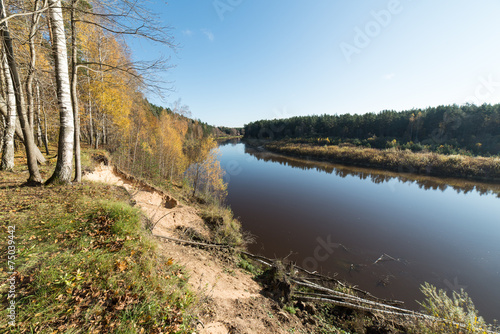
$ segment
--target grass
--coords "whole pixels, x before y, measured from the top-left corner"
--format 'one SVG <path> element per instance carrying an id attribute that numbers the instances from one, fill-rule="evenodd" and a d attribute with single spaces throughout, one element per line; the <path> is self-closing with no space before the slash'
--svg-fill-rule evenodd
<path id="1" fill-rule="evenodd" d="M 164 257 L 157 251 L 155 242 L 143 226 L 143 218 L 140 212 L 128 204 L 129 196 L 123 188 L 91 183 L 85 183 L 68 186 L 26 187 L 19 186 L 28 176 L 17 168 L 14 172 L 0 172 L 0 219 L 4 236 L 0 240 L 0 248 L 8 249 L 8 226 L 15 226 L 14 238 L 15 246 L 15 294 L 16 326 L 9 326 L 7 321 L 0 322 L 0 332 L 19 333 L 98 333 L 102 332 L 129 333 L 191 333 L 193 320 L 190 308 L 196 301 L 196 297 L 186 286 L 187 278 L 182 267 L 176 264 L 174 259 Z M 7 320 L 9 301 L 7 297 L 10 289 L 6 257 L 0 269 L 0 298 L 2 305 L 0 317 Z M 44 166 L 42 172 L 46 176 L 54 166 Z"/>
<path id="2" fill-rule="evenodd" d="M 351 146 L 325 145 L 321 146 L 294 142 L 283 140 L 267 143 L 265 146 L 268 150 L 282 154 L 351 165 L 376 168 L 399 172 L 405 172 L 443 177 L 457 177 L 496 181 L 500 181 L 500 158 L 488 157 L 473 157 L 462 155 L 446 155 L 434 153 L 415 153 L 409 150 L 388 149 L 384 150 Z"/>
<path id="3" fill-rule="evenodd" d="M 425 326 L 420 325 L 418 328 L 418 333 L 455 333 L 459 334 L 464 332 L 471 333 L 487 333 L 488 330 L 494 330 L 493 326 L 488 326 L 482 317 L 480 317 L 471 299 L 463 289 L 459 292 L 453 291 L 450 298 L 446 292 L 427 283 L 421 286 L 422 292 L 427 298 L 420 304 L 425 310 L 427 314 L 443 319 L 445 319 L 449 322 L 437 322 L 425 324 Z M 459 323 L 463 326 L 461 327 L 453 323 Z"/>
<path id="4" fill-rule="evenodd" d="M 200 206 L 199 211 L 200 216 L 212 230 L 213 238 L 212 236 L 213 242 L 227 244 L 235 246 L 241 246 L 244 242 L 240 222 L 235 219 L 231 210 L 231 209 L 217 202 L 208 202 Z"/>

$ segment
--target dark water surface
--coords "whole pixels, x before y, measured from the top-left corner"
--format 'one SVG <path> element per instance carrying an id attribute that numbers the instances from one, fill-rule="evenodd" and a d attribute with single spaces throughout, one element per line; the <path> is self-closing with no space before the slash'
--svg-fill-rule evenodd
<path id="1" fill-rule="evenodd" d="M 442 179 L 344 166 L 285 157 L 249 147 L 242 143 L 235 143 L 220 146 L 222 167 L 226 170 L 228 184 L 228 203 L 245 228 L 257 237 L 257 243 L 250 246 L 251 251 L 270 257 L 284 257 L 294 252 L 288 257 L 307 269 L 333 274 L 380 297 L 402 300 L 408 308 L 420 309 L 415 300 L 422 301 L 424 297 L 419 290 L 420 283 L 428 282 L 449 292 L 463 288 L 472 298 L 481 315 L 489 322 L 500 318 L 500 214 L 500 186 L 453 179 Z"/>

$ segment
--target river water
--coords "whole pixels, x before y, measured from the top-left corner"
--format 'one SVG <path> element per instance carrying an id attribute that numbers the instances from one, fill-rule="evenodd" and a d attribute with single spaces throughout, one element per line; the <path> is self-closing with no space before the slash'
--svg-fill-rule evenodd
<path id="1" fill-rule="evenodd" d="M 419 290 L 421 284 L 428 282 L 448 292 L 464 290 L 471 296 L 480 314 L 489 322 L 500 318 L 500 191 L 500 185 L 479 183 L 453 179 L 442 179 L 316 162 L 286 157 L 246 146 L 239 142 L 220 145 L 220 162 L 226 173 L 225 179 L 228 183 L 228 203 L 246 230 L 255 236 L 257 242 L 249 246 L 251 251 L 269 257 L 288 258 L 304 268 L 335 276 L 379 297 L 404 301 L 407 308 L 419 310 L 418 302 L 425 298 Z"/>

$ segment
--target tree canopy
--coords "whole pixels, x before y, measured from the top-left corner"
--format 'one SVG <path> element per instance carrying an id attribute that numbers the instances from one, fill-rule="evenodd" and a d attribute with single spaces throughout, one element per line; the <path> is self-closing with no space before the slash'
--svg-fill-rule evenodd
<path id="1" fill-rule="evenodd" d="M 385 110 L 378 113 L 356 114 L 302 116 L 285 119 L 261 120 L 247 124 L 244 129 L 246 138 L 273 139 L 282 139 L 287 138 L 315 140 L 321 143 L 334 143 L 349 142 L 353 144 L 377 148 L 382 148 L 398 146 L 402 148 L 408 148 L 416 151 L 426 149 L 448 153 L 455 153 L 459 151 L 482 155 L 495 155 L 500 154 L 500 104 L 494 105 L 485 104 L 480 106 L 472 105 L 451 105 L 408 110 L 399 112 L 391 110 Z"/>

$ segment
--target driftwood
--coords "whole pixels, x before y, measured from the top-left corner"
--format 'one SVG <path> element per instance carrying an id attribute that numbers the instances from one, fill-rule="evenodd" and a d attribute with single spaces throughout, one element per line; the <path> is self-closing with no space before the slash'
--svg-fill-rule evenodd
<path id="1" fill-rule="evenodd" d="M 402 263 L 406 265 L 407 263 L 408 262 L 399 258 L 397 258 L 397 259 L 391 256 L 384 253 L 372 264 L 376 264 L 380 262 L 389 261 L 393 261 Z"/>
<path id="2" fill-rule="evenodd" d="M 273 285 L 279 289 L 280 299 L 288 300 L 293 299 L 304 301 L 327 303 L 343 307 L 376 314 L 383 314 L 396 317 L 420 319 L 446 323 L 467 330 L 467 325 L 405 309 L 395 305 L 402 305 L 403 302 L 378 298 L 363 290 L 353 287 L 349 287 L 337 279 L 304 269 L 291 262 L 285 267 L 280 261 L 257 255 L 238 249 L 238 252 L 266 266 L 271 268 Z M 154 234 L 153 236 L 178 243 L 201 247 L 226 249 L 231 248 L 236 250 L 235 245 L 208 243 L 185 240 Z M 158 193 L 163 196 L 167 195 L 162 191 L 135 177 L 120 170 L 115 165 L 115 173 L 130 182 L 136 183 L 146 190 Z M 362 297 L 338 291 L 311 281 L 332 283 L 337 287 L 345 288 L 365 296 Z M 404 260 L 395 258 L 383 253 L 373 264 L 385 261 L 396 261 L 406 264 Z M 296 286 L 301 287 L 306 291 L 297 290 Z M 498 333 L 486 329 L 486 333 Z"/>
<path id="3" fill-rule="evenodd" d="M 154 236 L 163 239 L 173 241 L 179 243 L 187 244 L 197 246 L 203 247 L 222 248 L 230 248 L 234 247 L 232 245 L 222 244 L 214 244 L 198 242 L 185 240 L 170 237 L 154 234 L 152 235 Z"/>
<path id="4" fill-rule="evenodd" d="M 375 297 L 368 292 L 357 288 L 349 287 L 340 281 L 332 277 L 322 275 L 315 272 L 311 272 L 292 263 L 285 266 L 279 261 L 270 259 L 263 256 L 256 255 L 239 249 L 239 253 L 253 259 L 253 260 L 273 269 L 273 280 L 272 285 L 278 287 L 280 299 L 288 300 L 293 299 L 301 301 L 332 304 L 338 306 L 374 314 L 382 314 L 395 317 L 416 319 L 447 323 L 466 330 L 468 325 L 409 310 L 395 305 L 402 305 L 404 302 L 393 300 L 388 300 Z M 233 248 L 234 246 L 222 244 L 214 244 L 197 242 L 184 240 L 158 235 L 153 235 L 163 239 L 195 246 L 214 248 Z M 340 287 L 349 289 L 363 295 L 362 297 L 338 291 L 311 281 L 320 281 L 333 283 Z M 490 330 L 485 330 L 486 333 L 493 334 L 498 333 Z M 302 291 L 297 289 L 298 286 L 310 291 Z M 280 283 L 279 275 L 283 276 Z"/>
<path id="5" fill-rule="evenodd" d="M 337 279 L 319 274 L 310 272 L 303 268 L 302 268 L 293 264 L 290 266 L 293 273 L 293 275 L 287 274 L 287 276 L 297 276 L 298 270 L 314 277 L 312 279 L 317 278 L 324 281 L 330 281 L 345 288 L 348 288 L 354 291 L 361 293 L 369 298 L 364 300 L 371 301 L 375 301 L 389 306 L 394 305 L 400 305 L 405 303 L 400 301 L 377 298 L 368 292 L 357 288 L 349 287 Z M 196 246 L 212 248 L 231 248 L 235 246 L 224 244 L 205 243 L 185 240 L 153 234 L 153 236 L 163 239 L 185 244 Z M 256 261 L 269 267 L 275 265 L 276 261 L 266 257 L 257 255 L 241 250 L 240 249 L 239 253 L 253 259 Z M 310 287 L 322 288 L 327 292 L 332 292 L 335 291 L 322 286 L 308 281 L 304 278 L 302 278 L 301 285 L 310 284 Z M 352 296 L 347 294 L 342 294 L 346 296 Z M 292 279 L 292 282 L 298 282 Z M 340 292 L 335 292 L 340 294 Z M 360 299 L 360 297 L 355 297 Z"/>

